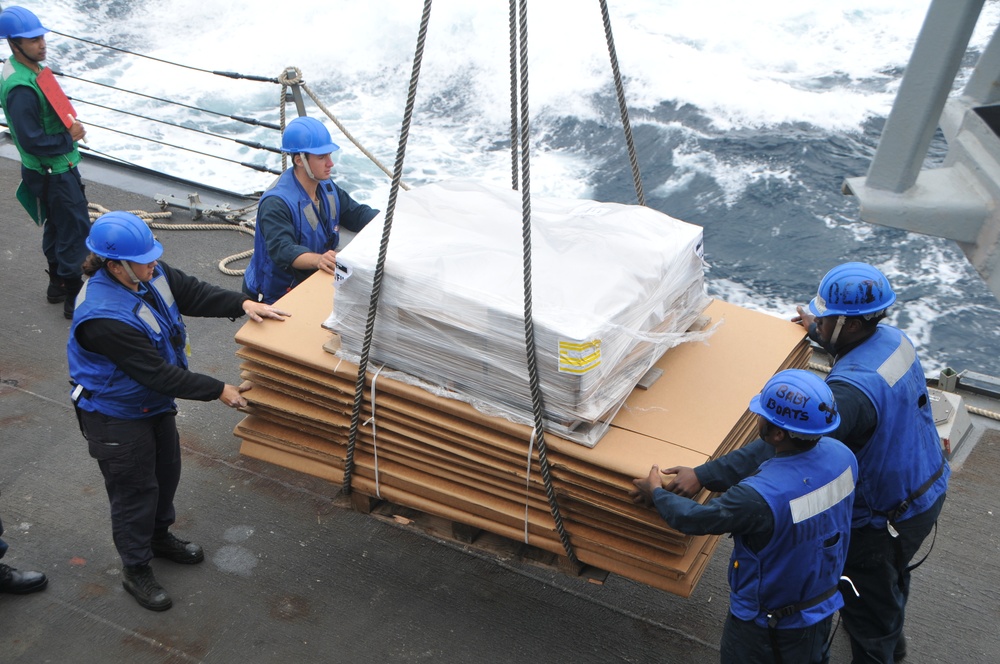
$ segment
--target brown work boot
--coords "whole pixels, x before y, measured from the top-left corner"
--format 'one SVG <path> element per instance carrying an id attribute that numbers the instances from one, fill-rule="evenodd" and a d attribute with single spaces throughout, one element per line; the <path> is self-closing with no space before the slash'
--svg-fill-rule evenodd
<path id="1" fill-rule="evenodd" d="M 128 566 L 123 567 L 123 577 L 122 582 L 126 591 L 133 595 L 139 604 L 145 608 L 155 611 L 164 611 L 172 607 L 172 600 L 162 586 L 157 582 L 150 566 L 146 565 Z"/>

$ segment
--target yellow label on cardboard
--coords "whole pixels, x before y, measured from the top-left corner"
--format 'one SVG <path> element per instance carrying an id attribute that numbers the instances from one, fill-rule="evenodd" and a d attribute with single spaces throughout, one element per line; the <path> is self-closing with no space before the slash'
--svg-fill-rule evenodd
<path id="1" fill-rule="evenodd" d="M 601 362 L 601 342 L 598 338 L 590 341 L 581 343 L 564 341 L 559 341 L 559 372 L 582 374 L 592 370 L 599 366 Z"/>

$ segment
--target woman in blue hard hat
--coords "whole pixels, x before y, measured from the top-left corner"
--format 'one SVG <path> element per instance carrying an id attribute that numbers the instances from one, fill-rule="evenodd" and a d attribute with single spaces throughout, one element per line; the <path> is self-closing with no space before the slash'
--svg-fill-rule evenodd
<path id="1" fill-rule="evenodd" d="M 822 379 L 810 372 L 792 369 L 777 373 L 751 401 L 749 410 L 759 416 L 760 439 L 714 461 L 717 479 L 704 483 L 710 490 L 726 492 L 704 505 L 664 489 L 660 469 L 654 465 L 647 477 L 636 479 L 630 495 L 636 503 L 654 506 L 671 527 L 690 535 L 733 533 L 734 545 L 729 571 L 730 607 L 719 651 L 722 664 L 813 664 L 829 661 L 829 641 L 833 614 L 844 604 L 838 586 L 849 543 L 852 500 L 858 473 L 856 458 L 841 442 L 827 436 L 841 423 L 832 393 Z M 763 456 L 770 458 L 750 468 L 743 459 Z M 674 474 L 683 469 L 669 468 L 663 474 Z"/>
<path id="2" fill-rule="evenodd" d="M 242 293 L 226 290 L 199 280 L 158 261 L 164 249 L 143 220 L 128 212 L 109 212 L 95 221 L 86 243 L 91 252 L 83 266 L 89 278 L 78 296 L 67 348 L 73 402 L 91 456 L 98 461 L 110 502 L 113 538 L 123 563 L 123 586 L 145 608 L 158 611 L 169 609 L 173 601 L 155 578 L 148 562 L 155 556 L 184 564 L 196 564 L 205 558 L 201 546 L 176 538 L 168 529 L 176 520 L 173 502 L 181 471 L 179 438 L 175 422 L 177 398 L 209 401 L 217 399 L 234 409 L 247 405 L 240 388 L 189 370 L 187 336 L 183 316 L 226 317 L 234 319 L 245 314 L 258 323 L 267 318 L 282 320 L 287 314 L 264 303 L 252 301 Z"/>
<path id="3" fill-rule="evenodd" d="M 64 316 L 72 319 L 74 299 L 82 284 L 81 265 L 87 254 L 85 242 L 91 224 L 81 176 L 77 167 L 81 160 L 77 144 L 85 135 L 85 128 L 74 118 L 61 118 L 37 82 L 47 55 L 45 35 L 49 32 L 32 12 L 22 7 L 11 6 L 0 12 L 0 38 L 6 38 L 13 55 L 5 62 L 0 82 L 0 99 L 14 143 L 20 155 L 22 180 L 33 201 L 41 201 L 42 211 L 36 203 L 26 203 L 38 223 L 43 224 L 42 249 L 48 263 L 49 282 L 45 291 L 48 303 L 63 303 Z"/>
<path id="4" fill-rule="evenodd" d="M 254 253 L 245 272 L 243 291 L 255 300 L 271 304 L 317 270 L 335 276 L 336 256 L 341 226 L 356 233 L 378 214 L 378 210 L 357 202 L 330 179 L 335 155 L 339 149 L 322 123 L 311 117 L 297 117 L 288 124 L 282 136 L 282 151 L 292 155 L 292 168 L 284 172 L 273 187 L 264 193 L 258 205 Z"/>

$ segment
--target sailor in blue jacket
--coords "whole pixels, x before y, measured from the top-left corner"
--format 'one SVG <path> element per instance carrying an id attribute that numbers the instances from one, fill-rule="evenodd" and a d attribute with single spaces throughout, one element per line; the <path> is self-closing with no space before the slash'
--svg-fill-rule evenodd
<path id="1" fill-rule="evenodd" d="M 808 329 L 810 337 L 834 356 L 834 365 L 827 379 L 841 414 L 841 425 L 830 435 L 845 443 L 857 456 L 860 477 L 855 497 L 851 542 L 843 573 L 852 580 L 857 593 L 845 591 L 841 618 L 850 637 L 854 664 L 899 662 L 907 655 L 903 627 L 912 569 L 912 559 L 937 522 L 946 494 L 950 472 L 933 419 L 923 370 L 911 340 L 897 328 L 880 322 L 897 298 L 884 274 L 870 264 L 851 262 L 834 267 L 822 278 L 816 297 L 792 319 Z M 697 468 L 674 468 L 664 472 L 678 473 L 666 489 L 688 496 L 718 480 L 720 473 L 733 472 L 712 461 Z M 743 460 L 744 468 L 756 467 L 766 456 L 751 456 Z"/>
<path id="2" fill-rule="evenodd" d="M 208 401 L 217 399 L 234 409 L 247 405 L 240 388 L 188 370 L 186 329 L 182 315 L 228 317 L 234 319 L 245 313 L 259 323 L 265 318 L 282 320 L 286 314 L 266 304 L 250 301 L 245 295 L 208 284 L 157 261 L 163 250 L 144 221 L 127 212 L 110 212 L 96 220 L 86 241 L 91 254 L 83 266 L 89 277 L 77 298 L 67 349 L 73 402 L 91 456 L 98 461 L 110 502 L 113 539 L 123 564 L 123 586 L 144 608 L 159 611 L 171 608 L 172 600 L 155 578 L 148 562 L 155 556 L 184 564 L 195 564 L 205 559 L 201 546 L 180 539 L 168 530 L 175 520 L 174 498 L 182 466 L 176 421 L 176 398 Z"/>
<path id="3" fill-rule="evenodd" d="M 291 154 L 293 167 L 282 174 L 273 187 L 264 193 L 259 202 L 253 255 L 244 275 L 243 291 L 255 300 L 271 304 L 317 270 L 335 276 L 336 256 L 341 226 L 356 233 L 378 214 L 378 210 L 357 202 L 330 179 L 334 155 L 339 149 L 322 123 L 311 117 L 297 117 L 289 123 L 282 136 L 282 151 Z"/>
<path id="4" fill-rule="evenodd" d="M 719 651 L 722 664 L 809 664 L 827 662 L 832 615 L 844 604 L 838 586 L 849 542 L 852 501 L 858 470 L 853 453 L 837 440 L 824 436 L 840 424 L 832 393 L 822 379 L 810 372 L 792 369 L 777 373 L 751 401 L 749 409 L 759 415 L 760 439 L 717 460 L 716 464 L 729 469 L 744 467 L 743 460 L 758 455 L 761 448 L 769 448 L 768 458 L 757 466 L 727 473 L 708 488 L 726 493 L 704 505 L 663 489 L 660 469 L 654 465 L 648 477 L 634 480 L 633 501 L 642 504 L 653 504 L 667 523 L 681 532 L 694 535 L 733 533 L 734 548 L 729 568 L 730 608 Z"/>

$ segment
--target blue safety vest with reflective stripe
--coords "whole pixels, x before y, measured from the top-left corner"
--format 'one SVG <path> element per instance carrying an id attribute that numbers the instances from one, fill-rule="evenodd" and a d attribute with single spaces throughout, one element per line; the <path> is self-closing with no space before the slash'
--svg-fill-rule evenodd
<path id="1" fill-rule="evenodd" d="M 132 326 L 146 334 L 160 355 L 167 363 L 186 369 L 186 330 L 166 277 L 160 268 L 156 266 L 152 280 L 139 286 L 139 293 L 128 289 L 102 269 L 89 278 L 78 296 L 68 343 L 68 361 L 71 380 L 82 388 L 76 402 L 80 409 L 122 419 L 140 419 L 176 409 L 173 397 L 151 390 L 133 380 L 104 355 L 86 350 L 76 340 L 76 329 L 85 321 L 98 318 L 117 320 Z M 155 303 L 151 305 L 143 296 L 150 292 Z"/>
<path id="2" fill-rule="evenodd" d="M 335 250 L 339 243 L 339 227 L 340 205 L 338 189 L 331 179 L 320 182 L 318 188 L 320 203 L 317 208 L 296 178 L 293 169 L 288 169 L 278 179 L 274 186 L 263 194 L 258 205 L 270 196 L 278 196 L 289 208 L 293 221 L 296 244 L 307 247 L 310 252 L 323 254 L 328 250 Z M 286 271 L 276 266 L 267 251 L 267 242 L 264 234 L 257 231 L 254 242 L 254 253 L 246 269 L 244 277 L 248 290 L 263 296 L 262 301 L 272 303 L 284 295 L 297 284 L 297 276 L 291 271 Z"/>
<path id="3" fill-rule="evenodd" d="M 774 530 L 769 543 L 756 553 L 748 548 L 743 537 L 736 534 L 729 572 L 731 595 L 731 611 L 735 617 L 767 628 L 769 613 L 818 598 L 836 588 L 845 562 L 850 535 L 852 498 L 858 471 L 854 453 L 838 441 L 824 436 L 812 449 L 796 454 L 772 457 L 762 464 L 756 474 L 742 480 L 764 497 L 774 516 Z M 808 627 L 831 615 L 844 604 L 840 592 L 833 592 L 820 601 L 780 619 L 775 626 L 780 629 Z"/>
<path id="4" fill-rule="evenodd" d="M 904 333 L 892 326 L 879 325 L 873 336 L 836 361 L 827 382 L 841 381 L 856 386 L 870 399 L 876 411 L 878 420 L 874 433 L 858 454 L 860 477 L 855 498 L 853 527 L 871 526 L 881 528 L 886 526 L 886 514 L 894 510 L 934 475 L 944 465 L 942 474 L 927 491 L 913 502 L 897 520 L 903 521 L 927 510 L 947 489 L 950 468 L 944 460 L 940 439 L 935 426 L 924 374 L 912 342 Z"/>

